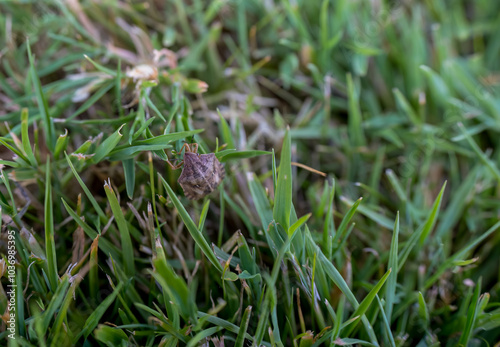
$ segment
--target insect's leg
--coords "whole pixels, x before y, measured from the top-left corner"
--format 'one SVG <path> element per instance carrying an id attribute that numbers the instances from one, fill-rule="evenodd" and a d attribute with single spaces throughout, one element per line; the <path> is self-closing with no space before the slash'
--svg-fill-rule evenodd
<path id="1" fill-rule="evenodd" d="M 189 152 L 191 151 L 188 143 L 185 143 L 178 152 L 178 153 L 182 153 L 183 150 L 185 150 L 185 152 Z"/>
<path id="2" fill-rule="evenodd" d="M 175 165 L 171 163 L 168 159 L 167 157 L 167 164 L 173 169 L 171 170 L 175 170 L 179 168 L 178 165 Z"/>
<path id="3" fill-rule="evenodd" d="M 192 148 L 191 146 L 191 152 L 193 153 L 197 153 L 198 149 L 198 145 L 199 146 L 197 143 L 195 143 L 191 144 Z"/>
<path id="4" fill-rule="evenodd" d="M 173 170 L 179 169 L 183 164 L 184 162 L 183 160 L 178 163 L 177 163 L 179 159 L 175 159 L 174 161 L 174 165 L 173 163 L 169 161 L 167 156 L 167 162 L 168 164 L 172 169 Z"/>
<path id="5" fill-rule="evenodd" d="M 175 165 L 173 168 L 175 170 L 180 168 L 184 163 L 184 161 L 179 162 L 181 163 Z"/>

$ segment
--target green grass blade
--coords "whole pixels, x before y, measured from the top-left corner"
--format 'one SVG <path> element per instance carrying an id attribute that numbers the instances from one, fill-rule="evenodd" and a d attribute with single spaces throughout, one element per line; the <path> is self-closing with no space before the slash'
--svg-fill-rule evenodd
<path id="1" fill-rule="evenodd" d="M 475 324 L 477 318 L 479 305 L 478 306 L 481 289 L 481 280 L 480 278 L 476 285 L 472 299 L 468 310 L 466 323 L 462 334 L 459 341 L 459 346 L 468 346 L 469 341 L 472 335 Z"/>
<path id="2" fill-rule="evenodd" d="M 95 329 L 94 333 L 95 339 L 103 343 L 108 346 L 124 346 L 128 344 L 128 337 L 126 333 L 122 330 L 118 328 L 108 326 L 103 324 L 99 324 L 97 328 Z"/>
<path id="3" fill-rule="evenodd" d="M 392 269 L 389 269 L 373 288 L 370 291 L 365 298 L 359 305 L 351 316 L 352 317 L 360 316 L 364 315 L 367 310 L 384 284 L 387 279 L 391 273 Z M 356 325 L 356 323 L 349 325 L 345 332 L 346 336 L 350 335 L 354 329 Z"/>
<path id="4" fill-rule="evenodd" d="M 80 332 L 76 338 L 74 342 L 78 341 L 78 340 L 82 335 L 86 339 L 90 335 L 97 325 L 99 321 L 109 307 L 115 300 L 118 294 L 123 287 L 123 283 L 119 283 L 111 294 L 105 298 L 102 302 L 91 314 L 87 319 Z"/>
<path id="5" fill-rule="evenodd" d="M 32 148 L 29 137 L 28 130 L 28 110 L 27 108 L 23 108 L 21 112 L 21 137 L 23 149 L 26 156 L 32 166 L 36 168 L 37 164 Z"/>
<path id="6" fill-rule="evenodd" d="M 91 239 L 95 239 L 99 234 L 93 229 L 85 222 L 81 218 L 68 204 L 62 197 L 61 199 L 63 204 L 67 212 L 84 231 Z M 109 255 L 114 259 L 118 259 L 122 258 L 118 255 L 122 253 L 117 250 L 115 246 L 107 240 L 102 237 L 99 242 L 99 248 L 108 255 Z"/>
<path id="7" fill-rule="evenodd" d="M 445 182 L 442 187 L 439 194 L 434 203 L 430 214 L 425 224 L 422 232 L 420 236 L 420 245 L 421 245 L 425 242 L 437 221 L 438 216 L 442 198 L 446 187 L 447 182 Z"/>
<path id="8" fill-rule="evenodd" d="M 215 334 L 223 329 L 222 327 L 216 326 L 217 327 L 213 327 L 203 330 L 197 334 L 188 342 L 186 346 L 188 347 L 192 347 L 199 346 L 203 340 Z"/>
<path id="9" fill-rule="evenodd" d="M 419 315 L 423 322 L 423 325 L 424 329 L 428 329 L 429 327 L 430 318 L 428 308 L 422 293 L 420 291 L 418 294 L 418 300 L 419 306 L 418 311 Z"/>
<path id="10" fill-rule="evenodd" d="M 418 126 L 422 124 L 422 122 L 419 118 L 417 114 L 408 101 L 398 88 L 394 88 L 393 92 L 396 98 L 396 100 L 398 104 L 406 115 L 407 115 L 409 119 L 414 125 Z"/>
<path id="11" fill-rule="evenodd" d="M 106 181 L 104 185 L 105 192 L 117 225 L 121 236 L 122 256 L 123 263 L 125 267 L 125 273 L 129 276 L 133 277 L 135 273 L 134 254 L 132 242 L 129 229 L 122 210 L 117 199 L 113 189 L 112 190 L 110 179 L 107 183 Z"/>
<path id="12" fill-rule="evenodd" d="M 71 170 L 90 202 L 91 202 L 92 206 L 101 219 L 101 222 L 107 222 L 107 218 L 103 210 L 101 209 L 94 196 L 90 191 L 81 178 L 77 172 L 70 159 L 68 155 L 65 153 L 66 160 Z"/>
<path id="13" fill-rule="evenodd" d="M 58 277 L 57 265 L 56 250 L 54 236 L 54 220 L 53 211 L 52 194 L 51 173 L 50 158 L 47 158 L 46 167 L 45 190 L 45 242 L 48 272 L 49 282 L 53 292 L 57 287 Z"/>
<path id="14" fill-rule="evenodd" d="M 332 281 L 342 292 L 353 306 L 358 309 L 359 304 L 354 295 L 345 281 L 339 272 L 327 258 L 319 248 L 314 242 L 311 237 L 310 233 L 307 233 L 306 240 L 306 246 L 310 257 L 317 253 L 317 258 L 318 264 L 322 267 L 327 275 Z M 366 330 L 373 342 L 378 341 L 374 333 L 373 328 L 367 318 L 364 315 L 361 319 L 364 325 Z"/>
<path id="15" fill-rule="evenodd" d="M 99 287 L 98 270 L 98 255 L 99 235 L 95 238 L 94 238 L 90 248 L 89 267 L 89 277 L 90 297 L 97 301 L 97 292 Z"/>
<path id="16" fill-rule="evenodd" d="M 222 136 L 222 139 L 225 144 L 227 144 L 227 149 L 236 149 L 236 146 L 232 135 L 231 130 L 228 124 L 224 118 L 221 114 L 219 110 L 218 112 L 220 121 L 219 124 L 219 131 Z"/>
<path id="17" fill-rule="evenodd" d="M 102 72 L 106 74 L 112 76 L 110 77 L 115 77 L 117 74 L 114 70 L 110 69 L 107 68 L 98 63 L 93 60 L 88 56 L 84 54 L 85 59 L 89 61 L 97 70 Z"/>
<path id="18" fill-rule="evenodd" d="M 348 72 L 347 77 L 347 89 L 349 105 L 349 122 L 348 127 L 349 137 L 351 142 L 353 146 L 364 146 L 366 142 L 365 136 L 363 131 L 362 122 L 363 122 L 361 112 L 359 105 L 359 93 L 356 91 L 352 77 L 353 76 Z"/>
<path id="19" fill-rule="evenodd" d="M 71 303 L 74 299 L 74 295 L 75 291 L 79 284 L 80 279 L 74 279 L 69 290 L 67 291 L 63 302 L 58 312 L 54 323 L 51 329 L 53 330 L 53 345 L 62 341 L 69 343 L 68 336 L 68 331 L 63 328 L 63 322 L 67 320 L 67 313 Z"/>
<path id="20" fill-rule="evenodd" d="M 113 79 L 108 81 L 104 82 L 100 88 L 90 97 L 71 115 L 67 117 L 67 120 L 71 120 L 75 118 L 86 111 L 106 94 L 114 85 Z"/>
<path id="21" fill-rule="evenodd" d="M 240 323 L 240 327 L 238 333 L 235 343 L 235 347 L 244 347 L 245 338 L 246 332 L 247 331 L 251 316 L 252 308 L 252 306 L 248 306 L 245 310 L 242 319 Z"/>
<path id="22" fill-rule="evenodd" d="M 45 311 L 43 313 L 41 317 L 42 323 L 42 333 L 45 334 L 50 325 L 50 323 L 55 314 L 59 309 L 64 300 L 64 299 L 67 294 L 67 290 L 69 286 L 69 281 L 68 277 L 63 277 L 63 278 L 55 290 L 51 300 Z"/>
<path id="23" fill-rule="evenodd" d="M 389 345 L 392 347 L 396 347 L 396 345 L 393 334 L 391 330 L 389 320 L 386 314 L 385 315 L 384 307 L 378 295 L 376 297 L 380 312 L 381 315 L 383 319 L 383 324 L 387 335 L 389 339 Z"/>
<path id="24" fill-rule="evenodd" d="M 466 131 L 464 126 L 462 123 L 458 123 L 458 126 L 464 136 L 471 147 L 481 160 L 491 172 L 494 176 L 496 180 L 500 182 L 500 171 L 494 162 L 493 162 L 484 154 L 476 143 L 472 138 Z"/>
<path id="25" fill-rule="evenodd" d="M 157 257 L 153 261 L 155 270 L 150 272 L 158 282 L 179 311 L 180 315 L 186 320 L 190 320 L 194 325 L 196 322 L 196 316 L 197 308 L 191 296 L 186 282 L 174 272 L 171 266 L 167 263 L 163 249 L 158 240 L 156 244 Z"/>
<path id="26" fill-rule="evenodd" d="M 483 234 L 471 242 L 468 243 L 464 248 L 457 252 L 452 256 L 447 259 L 436 271 L 434 275 L 429 278 L 425 283 L 424 288 L 427 289 L 434 284 L 447 269 L 453 266 L 457 260 L 465 256 L 469 252 L 477 246 L 486 239 L 498 229 L 500 228 L 500 221 L 496 223 Z"/>
<path id="27" fill-rule="evenodd" d="M 54 157 L 57 161 L 59 159 L 62 153 L 66 152 L 67 148 L 69 142 L 68 131 L 69 130 L 65 129 L 65 133 L 58 136 L 55 147 L 54 153 Z"/>
<path id="28" fill-rule="evenodd" d="M 150 95 L 145 94 L 144 96 L 147 102 L 147 104 L 155 113 L 163 122 L 167 122 L 167 121 L 163 116 L 156 106 L 151 100 L 149 96 Z M 154 119 L 154 117 L 150 118 L 153 119 Z"/>
<path id="29" fill-rule="evenodd" d="M 272 209 L 265 191 L 262 185 L 257 179 L 253 173 L 247 172 L 247 179 L 250 192 L 256 209 L 261 222 L 262 229 L 266 230 L 273 219 Z"/>
<path id="30" fill-rule="evenodd" d="M 395 302 L 397 279 L 398 271 L 398 265 L 399 225 L 399 212 L 398 212 L 395 220 L 389 256 L 388 268 L 393 271 L 393 275 L 388 278 L 386 287 L 385 296 L 385 314 L 389 323 L 391 322 L 393 307 Z"/>
<path id="31" fill-rule="evenodd" d="M 30 66 L 30 72 L 32 81 L 34 85 L 35 94 L 40 114 L 42 115 L 43 121 L 43 126 L 48 147 L 51 152 L 54 150 L 56 141 L 55 137 L 55 133 L 54 124 L 51 117 L 47 100 L 43 92 L 40 80 L 37 74 L 34 62 L 34 59 L 31 53 L 31 48 L 28 40 L 27 45 L 28 55 Z"/>
<path id="32" fill-rule="evenodd" d="M 366 206 L 360 205 L 359 205 L 357 209 L 359 212 L 372 220 L 379 225 L 388 229 L 392 229 L 393 227 L 393 223 L 390 219 L 383 215 Z M 356 203 L 349 199 L 344 196 L 341 196 L 341 201 L 345 203 L 346 205 L 351 207 L 352 206 Z"/>
<path id="33" fill-rule="evenodd" d="M 12 146 L 7 142 L 5 138 L 0 138 L 0 144 L 7 148 L 21 159 L 27 164 L 29 164 L 29 161 L 27 157 L 19 150 L 13 146 Z"/>
<path id="34" fill-rule="evenodd" d="M 198 229 L 193 221 L 180 201 L 175 193 L 169 185 L 164 179 L 161 175 L 158 175 L 162 182 L 168 194 L 174 205 L 177 209 L 181 218 L 186 226 L 193 239 L 200 248 L 204 254 L 207 258 L 217 270 L 221 273 L 223 272 L 223 268 L 217 259 L 214 253 L 201 233 Z"/>
<path id="35" fill-rule="evenodd" d="M 124 172 L 125 181 L 127 196 L 131 199 L 133 198 L 135 185 L 135 162 L 133 158 L 129 159 L 127 159 L 122 161 Z"/>
<path id="36" fill-rule="evenodd" d="M 333 204 L 335 193 L 335 180 L 332 180 L 332 185 L 330 189 L 329 183 L 325 182 L 325 192 L 328 192 L 327 187 L 329 188 L 328 201 L 327 199 L 328 206 L 323 229 L 323 245 L 326 254 L 329 259 L 331 258 L 332 250 L 332 239 L 335 228 L 333 217 Z M 328 2 L 325 0 L 324 4 Z"/>
<path id="37" fill-rule="evenodd" d="M 344 216 L 335 236 L 333 241 L 334 245 L 337 244 L 344 234 L 350 221 L 351 220 L 362 201 L 362 198 L 360 198 L 354 202 L 348 211 Z"/>
<path id="38" fill-rule="evenodd" d="M 291 141 L 289 131 L 288 129 L 283 140 L 283 145 L 281 153 L 280 167 L 279 171 L 273 211 L 273 216 L 277 223 L 279 223 L 286 231 L 289 228 L 292 203 L 292 181 L 291 158 Z"/>
<path id="39" fill-rule="evenodd" d="M 299 228 L 307 222 L 310 217 L 311 217 L 312 213 L 308 213 L 310 214 L 305 215 L 299 219 L 293 224 L 290 227 L 287 232 L 289 238 L 292 239 L 293 237 L 296 233 Z"/>
<path id="40" fill-rule="evenodd" d="M 234 160 L 244 159 L 247 158 L 251 158 L 262 155 L 267 155 L 272 153 L 268 151 L 255 150 L 239 151 L 228 150 L 224 150 L 217 153 L 216 152 L 216 156 L 219 160 L 222 163 Z"/>
<path id="41" fill-rule="evenodd" d="M 197 129 L 197 130 L 177 132 L 158 136 L 151 138 L 143 140 L 134 141 L 132 144 L 136 146 L 147 145 L 160 145 L 187 138 L 204 131 L 201 129 Z"/>
<path id="42" fill-rule="evenodd" d="M 123 135 L 119 132 L 123 127 L 125 125 L 124 123 L 121 127 L 103 141 L 98 147 L 96 151 L 94 157 L 93 155 L 92 160 L 94 163 L 98 163 L 115 148 L 121 139 Z"/>
<path id="43" fill-rule="evenodd" d="M 162 160 L 166 160 L 167 158 L 166 154 L 165 154 L 164 150 L 172 147 L 171 145 L 165 143 L 161 144 L 149 145 L 150 144 L 142 145 L 126 145 L 126 147 L 121 147 L 121 145 L 119 149 L 116 149 L 110 153 L 109 158 L 110 161 L 121 161 L 135 158 L 140 152 L 151 151 L 158 155 Z"/>

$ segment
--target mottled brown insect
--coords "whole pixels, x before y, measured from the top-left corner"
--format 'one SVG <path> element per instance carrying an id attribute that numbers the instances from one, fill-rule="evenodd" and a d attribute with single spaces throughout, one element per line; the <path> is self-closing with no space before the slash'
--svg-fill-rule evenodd
<path id="1" fill-rule="evenodd" d="M 191 200 L 196 200 L 200 199 L 214 191 L 221 182 L 225 175 L 225 170 L 221 163 L 219 162 L 214 153 L 206 154 L 197 154 L 198 144 L 189 145 L 185 143 L 181 149 L 185 149 L 184 158 L 183 162 L 177 165 L 173 165 L 169 162 L 168 162 L 173 169 L 177 169 L 184 163 L 184 167 L 178 180 L 187 198 Z"/>

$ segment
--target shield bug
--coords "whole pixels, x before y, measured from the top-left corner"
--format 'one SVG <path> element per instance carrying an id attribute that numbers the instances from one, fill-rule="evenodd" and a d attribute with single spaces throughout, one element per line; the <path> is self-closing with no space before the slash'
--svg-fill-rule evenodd
<path id="1" fill-rule="evenodd" d="M 174 165 L 168 162 L 173 169 L 179 169 L 184 163 L 184 166 L 178 181 L 182 188 L 187 198 L 191 200 L 196 200 L 200 199 L 214 191 L 221 182 L 225 175 L 225 169 L 216 157 L 214 153 L 204 154 L 197 154 L 198 144 L 184 144 L 181 150 L 185 149 L 183 162 L 177 165 Z"/>

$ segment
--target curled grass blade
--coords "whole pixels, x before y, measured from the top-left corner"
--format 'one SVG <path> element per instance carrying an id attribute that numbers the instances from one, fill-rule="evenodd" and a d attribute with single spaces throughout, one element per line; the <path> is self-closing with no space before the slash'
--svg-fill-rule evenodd
<path id="1" fill-rule="evenodd" d="M 123 135 L 120 132 L 123 127 L 126 124 L 123 124 L 120 128 L 113 133 L 113 134 L 106 138 L 103 143 L 99 145 L 92 159 L 94 163 L 98 163 L 115 148 L 121 139 Z"/>

